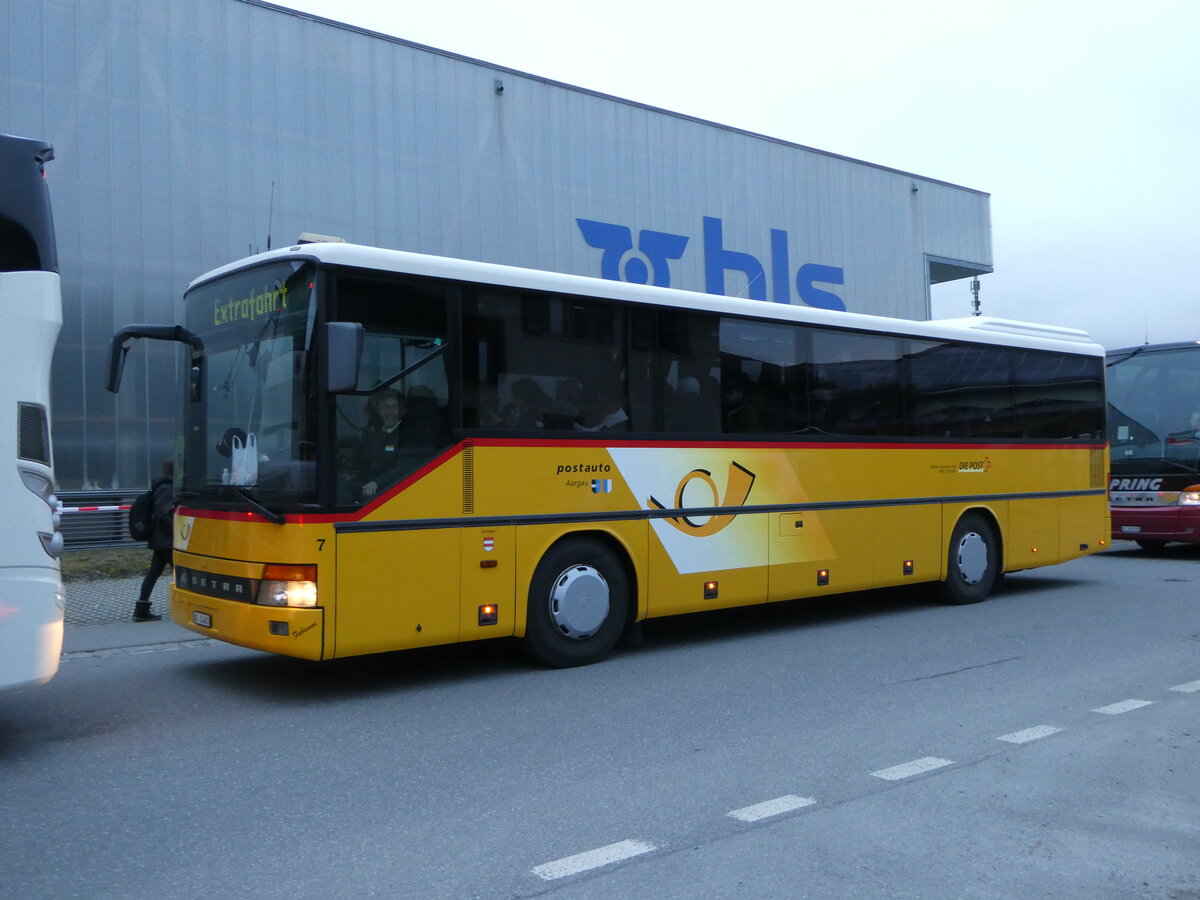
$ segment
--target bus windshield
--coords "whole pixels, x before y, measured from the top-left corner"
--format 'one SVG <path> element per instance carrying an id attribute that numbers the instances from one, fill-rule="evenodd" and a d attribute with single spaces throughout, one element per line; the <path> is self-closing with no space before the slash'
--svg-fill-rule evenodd
<path id="1" fill-rule="evenodd" d="M 1194 347 L 1178 347 L 1169 349 L 1132 352 L 1110 358 L 1107 375 L 1109 413 L 1108 420 L 1113 464 L 1117 467 L 1140 460 L 1166 460 L 1171 468 L 1197 470 L 1200 459 L 1200 355 Z"/>
<path id="2" fill-rule="evenodd" d="M 267 505 L 289 507 L 316 502 L 316 448 L 311 359 L 316 305 L 313 301 L 315 268 L 298 259 L 237 273 L 197 287 L 185 297 L 187 326 L 204 344 L 204 368 L 191 373 L 190 400 L 186 407 L 183 488 L 185 492 L 220 494 L 230 485 Z"/>

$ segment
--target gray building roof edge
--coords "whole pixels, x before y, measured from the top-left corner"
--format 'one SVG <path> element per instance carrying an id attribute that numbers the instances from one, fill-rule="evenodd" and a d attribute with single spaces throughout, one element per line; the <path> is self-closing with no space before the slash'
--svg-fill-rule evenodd
<path id="1" fill-rule="evenodd" d="M 515 76 L 672 117 L 835 159 L 947 187 L 990 198 L 989 192 L 828 151 L 695 116 L 616 96 L 423 44 L 406 39 L 262 0 L 237 0 L 239 2 L 394 43 Z"/>

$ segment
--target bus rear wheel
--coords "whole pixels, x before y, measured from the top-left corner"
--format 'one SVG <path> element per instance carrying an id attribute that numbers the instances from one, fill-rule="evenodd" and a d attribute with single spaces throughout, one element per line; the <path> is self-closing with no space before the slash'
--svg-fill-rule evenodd
<path id="1" fill-rule="evenodd" d="M 941 587 L 941 595 L 946 602 L 959 605 L 978 603 L 989 595 L 999 578 L 1000 546 L 996 531 L 984 516 L 977 513 L 967 513 L 960 518 L 953 531 L 948 550 L 947 576 Z"/>
<path id="2" fill-rule="evenodd" d="M 553 667 L 567 667 L 591 664 L 605 657 L 617 643 L 625 626 L 629 605 L 629 590 L 626 570 L 614 551 L 602 542 L 588 538 L 569 538 L 552 547 L 539 563 L 530 584 L 525 635 L 522 641 L 523 652 L 537 661 Z"/>

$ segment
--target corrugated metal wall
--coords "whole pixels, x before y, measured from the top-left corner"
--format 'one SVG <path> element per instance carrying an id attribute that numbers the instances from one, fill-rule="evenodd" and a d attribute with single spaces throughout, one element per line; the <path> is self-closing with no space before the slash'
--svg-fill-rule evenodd
<path id="1" fill-rule="evenodd" d="M 635 247 L 620 260 L 648 259 L 636 249 L 642 229 L 687 237 L 686 251 L 668 263 L 671 286 L 705 291 L 712 248 L 753 256 L 764 270 L 757 284 L 732 269 L 723 280 L 726 293 L 797 296 L 796 271 L 806 263 L 842 270 L 843 283 L 817 283 L 855 311 L 918 318 L 927 316 L 927 256 L 989 270 L 992 256 L 986 194 L 721 127 L 292 13 L 250 0 L 0 0 L 0 130 L 48 139 L 58 152 L 49 174 L 60 241 L 65 320 L 54 368 L 54 438 L 61 486 L 131 487 L 146 482 L 172 448 L 181 350 L 143 341 L 131 356 L 121 395 L 114 400 L 103 388 L 109 338 L 124 323 L 179 321 L 181 292 L 192 277 L 251 251 L 290 243 L 301 230 L 340 235 L 356 242 L 589 275 L 601 275 L 602 251 L 585 242 L 577 218 L 628 227 Z M 719 246 L 711 243 L 713 221 L 721 231 Z"/>

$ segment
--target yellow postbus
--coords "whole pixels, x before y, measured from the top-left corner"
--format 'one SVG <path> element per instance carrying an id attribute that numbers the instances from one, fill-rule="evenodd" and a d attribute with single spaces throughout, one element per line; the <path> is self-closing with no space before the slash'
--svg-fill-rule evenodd
<path id="1" fill-rule="evenodd" d="M 182 326 L 129 326 L 114 337 L 110 388 L 117 389 L 124 355 L 138 336 L 180 341 L 190 349 L 180 456 L 171 615 L 184 628 L 239 645 L 314 660 L 508 636 L 549 666 L 583 665 L 604 658 L 630 624 L 653 617 L 922 582 L 936 583 L 948 602 L 973 603 L 986 597 L 1002 573 L 1057 563 L 1097 550 L 1108 540 L 1103 350 L 1078 331 L 981 318 L 923 323 L 740 299 L 326 242 L 299 244 L 225 266 L 191 283 Z"/>

